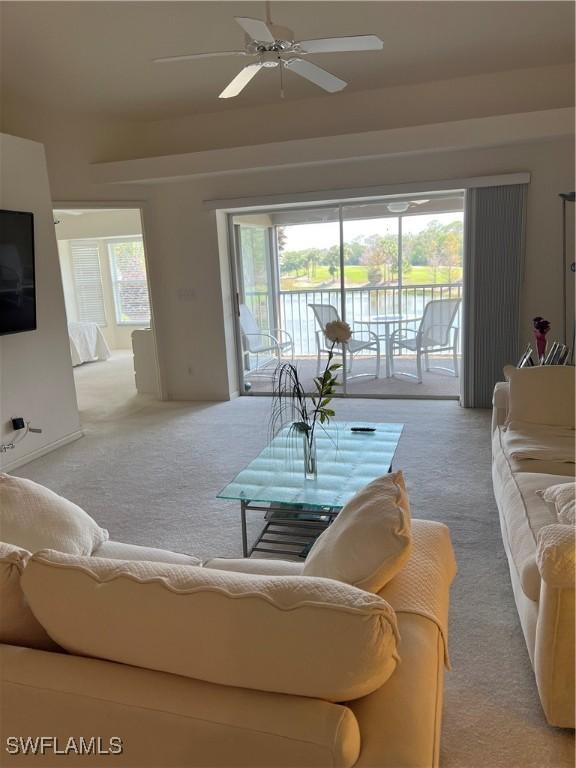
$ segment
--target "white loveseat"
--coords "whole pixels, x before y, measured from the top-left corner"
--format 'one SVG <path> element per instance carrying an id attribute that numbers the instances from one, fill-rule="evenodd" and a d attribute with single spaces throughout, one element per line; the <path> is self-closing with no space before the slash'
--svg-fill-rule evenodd
<path id="1" fill-rule="evenodd" d="M 301 563 L 254 560 L 215 560 L 199 568 L 183 565 L 183 556 L 105 541 L 94 553 L 98 558 L 39 552 L 31 560 L 15 551 L 0 559 L 0 589 L 21 584 L 22 610 L 48 630 L 53 640 L 67 639 L 68 653 L 51 643 L 43 644 L 41 633 L 29 644 L 4 643 L 0 648 L 2 681 L 0 735 L 3 746 L 9 736 L 51 735 L 63 746 L 71 736 L 100 737 L 105 746 L 116 736 L 123 740 L 123 753 L 101 758 L 100 764 L 143 768 L 205 766 L 237 767 L 310 766 L 393 768 L 429 768 L 439 763 L 449 586 L 456 570 L 448 529 L 440 523 L 413 520 L 413 548 L 406 566 L 379 592 L 396 613 L 398 640 L 392 657 L 386 655 L 389 670 L 380 675 L 378 659 L 367 656 L 371 647 L 382 650 L 382 627 L 387 627 L 387 643 L 394 639 L 386 622 L 372 636 L 370 611 L 379 597 L 330 579 L 301 576 Z M 349 597 L 367 605 L 366 621 L 359 628 L 368 637 L 358 665 L 382 683 L 350 701 L 340 700 L 337 690 L 313 694 L 316 687 L 325 685 L 315 669 L 342 652 L 349 661 L 327 678 L 348 690 L 358 672 L 349 644 L 363 636 L 309 629 L 323 624 L 329 606 L 307 601 L 310 620 L 299 624 L 309 639 L 304 646 L 290 639 L 299 637 L 298 631 L 273 634 L 267 619 L 254 624 L 253 602 L 245 622 L 231 621 L 227 629 L 225 612 L 218 612 L 219 631 L 215 646 L 228 631 L 232 642 L 245 643 L 245 632 L 254 632 L 254 647 L 245 646 L 244 665 L 235 664 L 228 685 L 220 668 L 209 672 L 218 682 L 195 678 L 192 671 L 203 666 L 203 638 L 209 638 L 212 627 L 193 610 L 177 609 L 179 585 L 189 571 L 214 572 L 214 591 L 230 589 L 230 571 L 259 574 L 264 590 L 280 590 L 279 619 L 287 627 L 302 605 L 289 591 L 293 583 L 296 594 L 306 594 L 316 581 L 341 612 L 365 610 L 360 604 L 342 605 Z M 45 756 L 4 755 L 2 765 L 76 765 L 73 757 L 48 750 Z M 145 621 L 146 605 L 152 606 L 164 579 L 172 580 L 170 605 L 156 626 Z M 309 671 L 292 680 L 285 670 L 302 668 L 301 660 Z M 183 595 L 183 601 L 206 599 L 194 589 Z M 102 555 L 137 562 L 116 566 Z M 119 572 L 133 567 L 131 579 L 118 578 Z M 182 640 L 181 632 L 190 633 L 189 654 Z M 150 592 L 143 603 L 137 583 Z M 161 559 L 163 564 L 141 562 L 139 558 Z M 136 641 L 127 644 L 126 633 L 136 632 Z M 114 589 L 115 599 L 107 604 L 106 591 Z M 306 695 L 281 692 L 302 687 Z M 253 667 L 254 687 L 245 684 Z M 118 608 L 118 600 L 125 600 L 126 614 Z M 232 589 L 243 590 L 241 577 Z M 267 638 L 273 638 L 273 648 L 265 646 Z M 264 663 L 271 672 L 263 678 Z"/>
<path id="2" fill-rule="evenodd" d="M 574 526 L 560 525 L 553 505 L 544 501 L 540 492 L 551 486 L 574 481 L 574 369 L 550 367 L 534 369 L 508 369 L 509 381 L 496 384 L 493 401 L 492 438 L 492 468 L 494 492 L 499 511 L 503 542 L 509 564 L 513 592 L 544 712 L 550 725 L 574 728 L 575 671 L 574 666 L 575 579 L 574 568 Z"/>

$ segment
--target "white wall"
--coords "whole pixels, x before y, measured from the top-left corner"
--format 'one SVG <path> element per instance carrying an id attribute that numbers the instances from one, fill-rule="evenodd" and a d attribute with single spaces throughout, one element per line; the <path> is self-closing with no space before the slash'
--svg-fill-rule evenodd
<path id="1" fill-rule="evenodd" d="M 140 325 L 120 325 L 116 321 L 113 287 L 106 238 L 113 237 L 121 237 L 142 236 L 140 210 L 128 209 L 124 210 L 90 211 L 77 215 L 58 212 L 56 216 L 57 221 L 56 230 L 62 275 L 67 316 L 71 320 L 78 319 L 70 252 L 70 239 L 95 239 L 98 244 L 104 303 L 106 316 L 106 325 L 101 327 L 110 349 L 132 349 L 131 335 L 134 330 L 148 327 Z"/>
<path id="2" fill-rule="evenodd" d="M 34 213 L 36 274 L 37 330 L 0 337 L 0 442 L 5 443 L 16 437 L 9 422 L 12 417 L 21 416 L 43 430 L 41 435 L 30 434 L 13 450 L 0 454 L 0 467 L 8 469 L 81 435 L 71 363 L 57 248 L 52 215 L 52 206 L 44 150 L 41 144 L 0 133 L 0 166 L 1 172 L 0 207 Z"/>
<path id="3" fill-rule="evenodd" d="M 531 337 L 530 319 L 538 313 L 550 319 L 554 331 L 561 326 L 559 250 L 561 246 L 559 192 L 574 189 L 574 151 L 572 138 L 508 140 L 500 145 L 488 134 L 482 147 L 482 122 L 475 129 L 480 138 L 473 147 L 434 149 L 433 140 L 447 131 L 437 126 L 424 126 L 425 110 L 417 113 L 418 131 L 428 139 L 428 148 L 387 152 L 384 138 L 379 157 L 326 160 L 322 165 L 287 165 L 277 168 L 226 171 L 225 150 L 216 164 L 219 172 L 154 184 L 103 183 L 95 181 L 94 162 L 134 156 L 134 126 L 98 125 L 80 116 L 44 113 L 40 120 L 36 111 L 21 106 L 8 112 L 9 125 L 23 134 L 42 137 L 46 142 L 49 167 L 55 198 L 61 201 L 142 201 L 147 245 L 150 288 L 155 309 L 155 322 L 161 371 L 167 396 L 176 399 L 224 399 L 234 390 L 233 361 L 227 348 L 230 290 L 223 278 L 216 213 L 205 209 L 204 199 L 243 197 L 445 179 L 527 171 L 533 176 L 528 195 L 527 260 L 522 300 L 521 326 L 526 340 Z M 183 151 L 185 134 L 193 145 L 195 134 L 185 132 L 193 123 L 177 121 L 162 134 L 158 125 L 154 127 L 153 151 L 167 155 Z M 456 120 L 461 95 L 468 108 L 472 103 L 476 80 L 453 82 L 443 103 L 453 104 L 446 119 Z M 484 114 L 499 114 L 510 108 L 486 88 L 482 92 Z M 398 110 L 405 104 L 404 118 L 397 116 L 397 124 L 410 124 L 409 91 L 396 94 Z M 252 135 L 268 142 L 276 123 L 274 109 L 270 121 Z M 322 123 L 326 137 L 341 132 L 338 119 Z M 541 101 L 544 109 L 561 103 L 553 98 Z M 498 89 L 498 75 L 490 78 L 490 89 Z M 524 94 L 528 94 L 531 71 L 526 73 Z M 272 154 L 271 144 L 262 144 L 262 154 Z M 218 121 L 229 124 L 231 143 L 235 121 Z M 538 109 L 538 100 L 532 100 L 529 109 Z M 503 93 L 511 91 L 507 79 Z"/>

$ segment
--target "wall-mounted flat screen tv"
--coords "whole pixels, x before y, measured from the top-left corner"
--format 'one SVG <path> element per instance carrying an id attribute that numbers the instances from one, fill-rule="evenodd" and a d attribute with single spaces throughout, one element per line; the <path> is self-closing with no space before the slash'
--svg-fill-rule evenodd
<path id="1" fill-rule="evenodd" d="M 32 213 L 0 210 L 0 335 L 36 330 L 35 262 L 34 249 L 34 222 Z"/>

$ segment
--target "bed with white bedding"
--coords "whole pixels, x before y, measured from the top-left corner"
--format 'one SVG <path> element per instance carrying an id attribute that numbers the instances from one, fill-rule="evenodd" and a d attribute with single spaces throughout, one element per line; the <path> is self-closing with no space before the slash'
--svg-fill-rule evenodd
<path id="1" fill-rule="evenodd" d="M 102 361 L 107 360 L 111 355 L 110 350 L 102 332 L 98 324 L 90 322 L 69 322 L 68 327 L 72 365 L 77 366 L 85 362 Z"/>

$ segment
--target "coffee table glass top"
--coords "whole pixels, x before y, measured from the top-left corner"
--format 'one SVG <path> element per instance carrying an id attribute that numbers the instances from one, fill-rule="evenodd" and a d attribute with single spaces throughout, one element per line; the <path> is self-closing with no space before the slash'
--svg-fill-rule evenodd
<path id="1" fill-rule="evenodd" d="M 322 428 L 317 427 L 316 438 L 318 471 L 316 479 L 305 479 L 303 468 L 303 436 L 284 429 L 270 444 L 218 494 L 218 498 L 238 500 L 248 502 L 260 502 L 295 505 L 303 505 L 307 508 L 340 508 L 359 490 L 373 480 L 389 471 L 404 425 L 396 423 L 372 424 L 359 422 L 337 422 Z M 351 426 L 375 427 L 375 431 L 368 433 L 351 432 Z"/>

